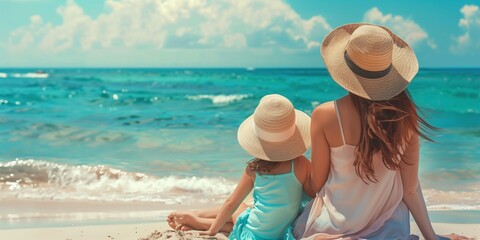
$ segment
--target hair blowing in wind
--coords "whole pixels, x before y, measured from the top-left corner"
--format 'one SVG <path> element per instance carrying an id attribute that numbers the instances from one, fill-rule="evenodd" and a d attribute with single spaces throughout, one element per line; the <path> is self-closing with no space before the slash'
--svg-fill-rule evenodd
<path id="1" fill-rule="evenodd" d="M 373 101 L 365 99 L 350 93 L 352 99 L 360 117 L 361 125 L 361 135 L 360 140 L 355 150 L 356 159 L 354 164 L 357 175 L 365 182 L 378 182 L 373 165 L 373 159 L 376 154 L 380 154 L 384 164 L 388 169 L 393 170 L 399 169 L 402 163 L 410 164 L 403 153 L 411 136 L 419 136 L 429 141 L 434 141 L 426 135 L 429 130 L 439 130 L 425 121 L 418 113 L 418 108 L 412 100 L 406 89 L 396 96 L 388 100 L 380 101 Z"/>

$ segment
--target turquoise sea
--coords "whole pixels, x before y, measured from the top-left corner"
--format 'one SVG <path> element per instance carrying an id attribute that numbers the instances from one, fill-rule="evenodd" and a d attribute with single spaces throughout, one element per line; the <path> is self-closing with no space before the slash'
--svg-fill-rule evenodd
<path id="1" fill-rule="evenodd" d="M 50 199 L 80 201 L 139 201 L 169 204 L 220 201 L 232 191 L 249 157 L 237 144 L 236 131 L 242 120 L 251 114 L 261 97 L 267 94 L 278 93 L 288 97 L 297 108 L 310 114 L 317 104 L 340 97 L 347 93 L 336 85 L 325 69 L 42 69 L 46 73 L 36 73 L 37 69 L 0 69 L 0 199 L 10 198 L 33 200 Z M 420 176 L 429 210 L 480 210 L 480 69 L 422 69 L 409 87 L 410 92 L 430 123 L 443 129 L 432 136 L 438 143 L 422 142 Z"/>

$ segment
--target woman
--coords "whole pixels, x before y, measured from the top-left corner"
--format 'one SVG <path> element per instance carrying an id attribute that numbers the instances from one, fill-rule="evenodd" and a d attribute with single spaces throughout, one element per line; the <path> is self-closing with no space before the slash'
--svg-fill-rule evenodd
<path id="1" fill-rule="evenodd" d="M 417 114 L 416 107 L 406 91 L 407 86 L 418 71 L 418 63 L 413 51 L 406 43 L 387 28 L 368 24 L 349 24 L 333 30 L 325 39 L 321 48 L 322 56 L 326 66 L 333 79 L 350 94 L 333 102 L 327 102 L 317 107 L 313 112 L 311 129 L 312 141 L 312 160 L 311 185 L 318 195 L 297 220 L 294 230 L 294 237 L 308 239 L 407 239 L 409 235 L 409 211 L 411 212 L 425 239 L 438 239 L 430 223 L 418 179 L 419 153 L 419 137 L 430 140 L 420 129 L 435 129 Z"/>

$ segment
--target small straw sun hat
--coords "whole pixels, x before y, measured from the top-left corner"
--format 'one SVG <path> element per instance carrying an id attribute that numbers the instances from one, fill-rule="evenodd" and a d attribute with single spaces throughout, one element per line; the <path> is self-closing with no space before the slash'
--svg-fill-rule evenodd
<path id="1" fill-rule="evenodd" d="M 296 110 L 288 99 L 278 94 L 265 95 L 261 100 L 254 113 L 241 124 L 238 130 L 238 140 L 241 146 L 250 154 L 255 157 L 263 160 L 280 162 L 291 160 L 305 153 L 310 146 L 310 117 L 302 111 Z"/>
<path id="2" fill-rule="evenodd" d="M 414 52 L 408 44 L 386 27 L 363 23 L 357 24 L 348 24 L 337 28 L 327 35 L 322 44 L 321 48 L 321 52 L 325 65 L 333 79 L 342 87 L 348 91 L 354 94 L 364 98 L 376 101 L 381 100 L 387 100 L 397 95 L 403 91 L 411 81 L 418 71 L 418 62 Z"/>

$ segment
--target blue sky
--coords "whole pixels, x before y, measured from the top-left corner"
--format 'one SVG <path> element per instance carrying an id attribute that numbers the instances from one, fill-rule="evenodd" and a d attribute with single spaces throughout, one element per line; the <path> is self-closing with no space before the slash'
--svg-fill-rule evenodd
<path id="1" fill-rule="evenodd" d="M 371 22 L 389 27 L 413 47 L 422 67 L 480 67 L 480 1 L 444 0 L 405 0 L 401 1 L 389 0 L 376 1 L 368 0 L 167 0 L 0 0 L 0 67 L 248 67 L 324 67 L 319 54 L 319 45 L 328 32 L 341 25 L 354 22 Z"/>

